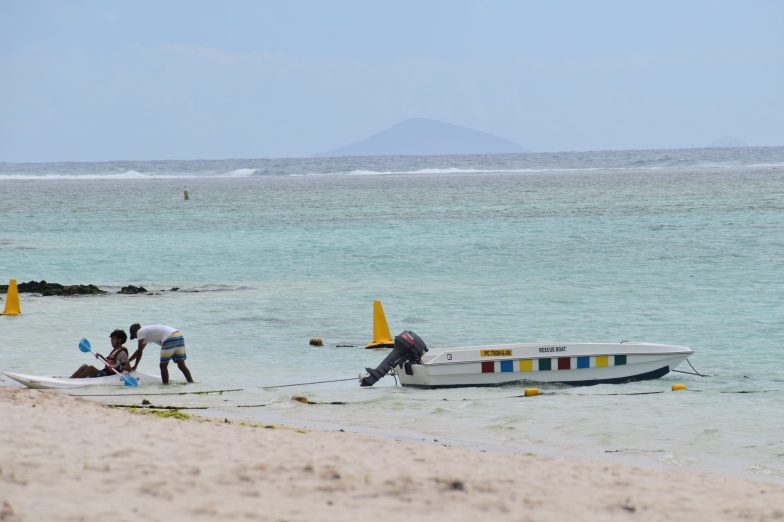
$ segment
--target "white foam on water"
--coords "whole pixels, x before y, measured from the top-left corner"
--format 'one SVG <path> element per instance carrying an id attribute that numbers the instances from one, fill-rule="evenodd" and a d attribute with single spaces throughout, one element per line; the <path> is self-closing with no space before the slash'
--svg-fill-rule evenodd
<path id="1" fill-rule="evenodd" d="M 239 168 L 241 169 L 236 169 L 226 174 L 226 177 L 247 177 L 252 176 L 260 170 L 256 168 Z"/>
<path id="2" fill-rule="evenodd" d="M 151 179 L 175 179 L 183 177 L 195 177 L 193 176 L 184 176 L 157 174 L 147 174 L 131 169 L 123 172 L 115 173 L 68 174 L 43 174 L 39 175 L 23 174 L 8 174 L 0 175 L 0 180 L 25 180 L 44 181 L 67 180 L 128 180 Z"/>
<path id="3" fill-rule="evenodd" d="M 528 168 L 522 169 L 506 168 L 486 169 L 478 168 L 472 169 L 451 167 L 449 168 L 428 168 L 413 170 L 397 170 L 383 171 L 355 170 L 345 173 L 349 175 L 362 176 L 401 175 L 424 175 L 431 174 L 435 175 L 444 174 L 474 174 L 491 173 L 495 174 L 510 173 L 531 173 L 554 172 L 590 172 L 602 170 L 612 170 L 598 167 L 582 168 Z"/>

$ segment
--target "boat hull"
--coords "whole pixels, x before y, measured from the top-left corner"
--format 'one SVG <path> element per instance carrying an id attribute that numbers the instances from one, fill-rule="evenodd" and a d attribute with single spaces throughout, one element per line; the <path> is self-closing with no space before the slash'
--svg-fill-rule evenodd
<path id="1" fill-rule="evenodd" d="M 42 389 L 74 389 L 98 386 L 125 386 L 125 382 L 118 374 L 101 377 L 89 378 L 75 378 L 31 375 L 8 372 L 4 372 L 5 376 L 29 388 Z M 137 372 L 131 372 L 130 375 L 136 379 L 139 385 L 148 385 L 161 384 L 161 380 L 159 376 L 154 376 Z"/>
<path id="2" fill-rule="evenodd" d="M 560 383 L 574 385 L 590 385 L 604 383 L 618 383 L 658 378 L 665 375 L 694 352 L 688 347 L 646 343 L 573 343 L 537 344 L 533 343 L 430 350 L 422 359 L 421 364 L 408 364 L 395 369 L 401 385 L 428 388 L 478 386 L 491 386 L 523 381 L 535 383 Z"/>

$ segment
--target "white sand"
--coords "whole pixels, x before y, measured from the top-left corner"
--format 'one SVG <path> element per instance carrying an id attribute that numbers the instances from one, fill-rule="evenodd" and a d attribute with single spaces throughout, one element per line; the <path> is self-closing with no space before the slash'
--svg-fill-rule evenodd
<path id="1" fill-rule="evenodd" d="M 482 520 L 548 521 L 623 520 L 784 520 L 784 486 L 703 474 L 639 469 L 620 465 L 479 452 L 467 449 L 376 439 L 340 432 L 301 431 L 280 426 L 270 428 L 196 419 L 182 420 L 132 413 L 55 392 L 0 387 L 0 521 L 284 520 L 288 521 L 415 520 L 477 521 Z"/>

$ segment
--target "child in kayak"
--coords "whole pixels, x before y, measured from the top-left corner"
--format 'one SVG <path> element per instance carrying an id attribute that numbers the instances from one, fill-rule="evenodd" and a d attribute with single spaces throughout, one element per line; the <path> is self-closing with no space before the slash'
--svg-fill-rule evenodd
<path id="1" fill-rule="evenodd" d="M 128 350 L 123 345 L 127 340 L 127 335 L 123 330 L 117 329 L 110 333 L 110 339 L 112 347 L 112 352 L 105 359 L 105 365 L 103 369 L 99 370 L 91 365 L 83 364 L 70 378 L 88 378 L 99 377 L 116 374 L 112 369 L 113 368 L 120 372 L 127 371 L 131 371 L 129 360 Z M 99 359 L 103 357 L 97 352 L 94 356 Z"/>

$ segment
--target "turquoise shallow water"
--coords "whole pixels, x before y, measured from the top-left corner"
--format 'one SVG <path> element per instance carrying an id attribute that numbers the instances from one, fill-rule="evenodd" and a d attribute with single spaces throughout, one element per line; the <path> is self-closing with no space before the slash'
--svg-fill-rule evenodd
<path id="1" fill-rule="evenodd" d="M 253 160 L 0 165 L 0 280 L 94 283 L 113 292 L 128 284 L 145 285 L 154 295 L 59 298 L 22 295 L 23 316 L 0 318 L 0 371 L 64 374 L 86 361 L 75 345 L 85 335 L 97 349 L 108 346 L 108 332 L 136 321 L 170 323 L 185 332 L 195 386 L 162 388 L 149 391 L 243 389 L 218 395 L 155 395 L 155 403 L 207 406 L 210 414 L 360 431 L 508 451 L 574 455 L 731 473 L 784 482 L 782 341 L 784 337 L 784 148 L 754 148 L 407 158 Z M 518 387 L 429 391 L 395 388 L 393 380 L 373 389 L 360 389 L 354 381 L 286 388 L 261 388 L 272 385 L 349 378 L 381 360 L 386 353 L 336 345 L 370 341 L 372 300 L 382 299 L 393 333 L 410 328 L 432 346 L 531 341 L 616 341 L 624 339 L 689 345 L 697 352 L 690 360 L 707 378 L 676 374 L 643 383 L 583 388 L 548 387 L 542 397 L 522 399 Z M 326 404 L 308 406 L 289 400 L 295 393 Z M 143 371 L 157 373 L 154 357 L 145 357 Z M 309 347 L 308 338 L 324 337 L 325 348 Z M 689 392 L 669 392 L 674 382 L 687 383 Z M 96 398 L 133 403 L 139 396 Z"/>

